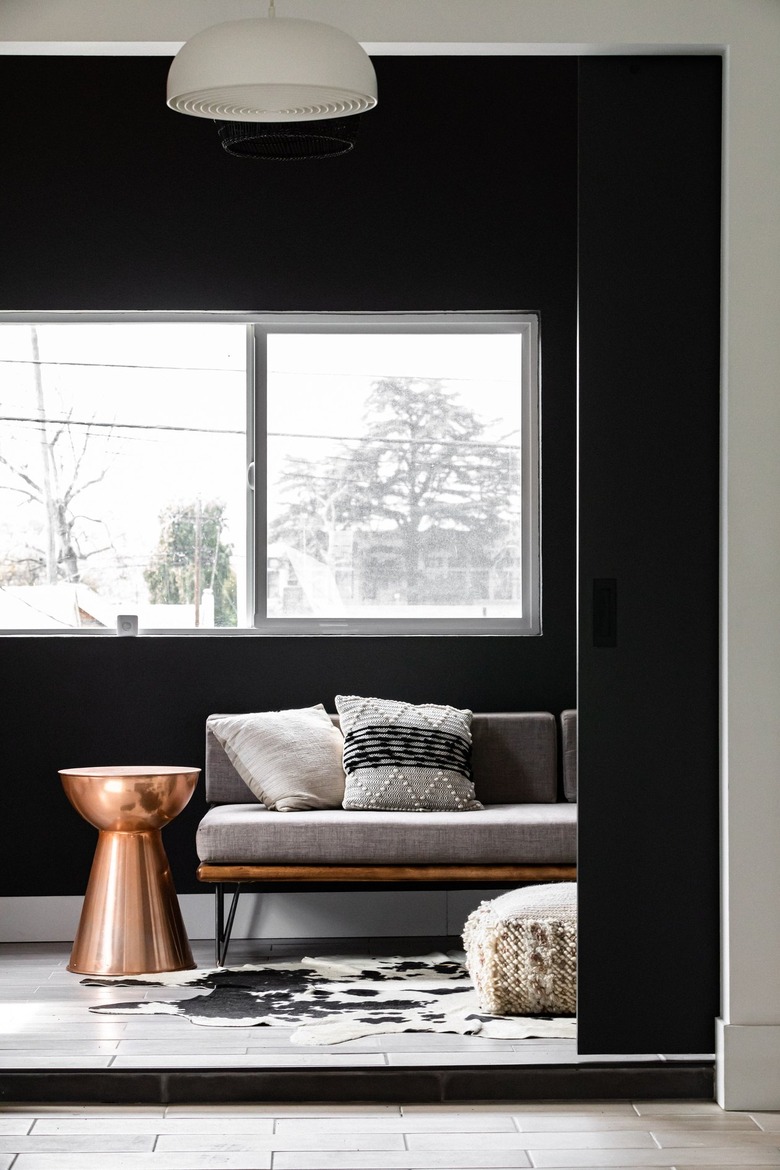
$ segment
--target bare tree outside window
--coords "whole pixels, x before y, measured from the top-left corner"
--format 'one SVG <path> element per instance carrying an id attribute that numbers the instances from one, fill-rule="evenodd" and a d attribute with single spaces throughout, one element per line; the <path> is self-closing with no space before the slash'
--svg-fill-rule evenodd
<path id="1" fill-rule="evenodd" d="M 33 520 L 31 528 L 38 530 L 40 543 L 26 547 L 22 556 L 8 556 L 0 566 L 0 582 L 22 584 L 79 583 L 84 564 L 88 559 L 113 547 L 102 521 L 77 511 L 79 498 L 90 486 L 101 482 L 109 471 L 107 463 L 95 475 L 86 471 L 88 449 L 95 436 L 90 424 L 73 425 L 70 412 L 63 418 L 52 418 L 47 406 L 37 330 L 34 326 L 30 328 L 31 358 L 30 373 L 34 385 L 35 407 L 34 427 L 39 435 L 39 461 L 29 459 L 29 452 L 20 454 L 17 463 L 13 452 L 14 444 L 7 441 L 0 453 L 0 463 L 5 473 L 1 489 L 21 496 L 25 504 L 37 511 L 43 522 Z M 112 436 L 101 436 L 104 442 Z"/>
<path id="2" fill-rule="evenodd" d="M 177 628 L 238 623 L 235 567 L 244 557 L 245 326 L 142 322 L 99 323 L 80 321 L 0 325 L 0 628 L 115 628 L 117 613 L 137 613 L 141 628 Z M 161 516 L 185 515 L 189 500 L 205 500 L 202 530 L 203 573 L 179 571 L 178 588 L 165 589 L 160 585 Z"/>

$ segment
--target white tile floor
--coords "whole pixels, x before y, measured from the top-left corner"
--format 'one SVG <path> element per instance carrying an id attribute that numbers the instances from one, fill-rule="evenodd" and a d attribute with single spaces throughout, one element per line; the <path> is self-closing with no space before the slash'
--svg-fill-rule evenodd
<path id="1" fill-rule="evenodd" d="M 780 1114 L 725 1113 L 710 1101 L 597 1102 L 432 1105 L 328 1104 L 94 1106 L 0 1105 L 0 1170 L 272 1170 L 403 1170 L 523 1167 L 683 1170 L 687 1167 L 780 1167 Z M 0 945 L 0 1068 L 38 1068 L 225 1067 L 452 1064 L 458 1065 L 570 1063 L 605 1058 L 577 1057 L 575 1041 L 500 1041 L 441 1034 L 377 1037 L 317 1050 L 295 1048 L 280 1029 L 198 1029 L 183 1019 L 96 1016 L 87 1010 L 91 1002 L 139 998 L 139 988 L 88 988 L 66 969 L 70 948 L 64 944 Z M 355 939 L 341 947 L 333 940 L 307 940 L 303 948 L 287 942 L 237 943 L 231 949 L 232 964 L 295 953 L 356 953 Z M 412 953 L 457 947 L 457 940 L 384 940 L 363 940 L 364 953 Z M 212 966 L 211 944 L 197 941 L 192 945 L 198 965 Z"/>

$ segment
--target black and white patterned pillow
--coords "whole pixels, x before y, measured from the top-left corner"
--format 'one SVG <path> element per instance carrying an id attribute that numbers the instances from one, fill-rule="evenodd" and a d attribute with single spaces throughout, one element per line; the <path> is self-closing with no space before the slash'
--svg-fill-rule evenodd
<path id="1" fill-rule="evenodd" d="M 476 799 L 471 774 L 471 711 L 443 705 L 417 704 L 367 697 L 338 695 L 335 700 L 344 739 L 343 761 L 346 778 L 343 805 L 344 809 L 384 811 L 462 811 L 481 810 L 484 806 Z"/>

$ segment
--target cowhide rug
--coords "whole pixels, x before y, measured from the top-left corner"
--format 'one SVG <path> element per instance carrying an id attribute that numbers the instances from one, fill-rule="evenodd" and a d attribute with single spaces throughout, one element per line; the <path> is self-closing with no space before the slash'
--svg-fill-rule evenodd
<path id="1" fill-rule="evenodd" d="M 498 1017 L 482 1013 L 461 952 L 434 953 L 419 956 L 370 958 L 344 956 L 304 958 L 299 961 L 271 960 L 259 965 L 117 978 L 84 978 L 81 983 L 93 986 L 150 986 L 203 989 L 203 994 L 176 1000 L 158 999 L 95 1005 L 88 1010 L 100 1014 L 179 1015 L 197 1025 L 211 1027 L 265 1026 L 295 1028 L 290 1042 L 300 1045 L 332 1044 L 373 1034 L 400 1032 L 450 1032 L 494 1038 L 575 1037 L 577 1024 L 571 1017 Z"/>

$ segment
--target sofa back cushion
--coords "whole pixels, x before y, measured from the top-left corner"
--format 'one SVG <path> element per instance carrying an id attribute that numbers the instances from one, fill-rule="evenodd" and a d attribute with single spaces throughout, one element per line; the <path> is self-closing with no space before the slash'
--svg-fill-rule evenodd
<path id="1" fill-rule="evenodd" d="M 524 803 L 554 803 L 557 797 L 557 746 L 555 717 L 549 712 L 516 713 L 474 713 L 472 719 L 472 774 L 477 800 L 489 804 Z M 212 803 L 260 803 L 236 771 L 207 723 L 205 780 L 207 800 Z M 334 725 L 339 726 L 338 715 L 330 715 Z"/>
<path id="2" fill-rule="evenodd" d="M 561 734 L 563 778 L 564 794 L 567 801 L 577 802 L 577 709 L 566 709 L 561 714 Z"/>

